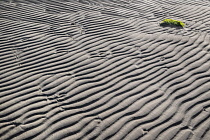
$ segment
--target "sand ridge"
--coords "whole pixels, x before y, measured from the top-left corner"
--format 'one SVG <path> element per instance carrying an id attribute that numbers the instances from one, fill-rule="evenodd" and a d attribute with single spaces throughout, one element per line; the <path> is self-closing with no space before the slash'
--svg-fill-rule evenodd
<path id="1" fill-rule="evenodd" d="M 209 17 L 210 11 L 209 1 L 198 1 L 146 0 L 142 1 L 136 0 L 53 0 L 17 0 L 13 1 L 1 0 L 0 5 L 0 106 L 0 140 L 21 140 L 25 139 L 44 140 L 110 140 L 178 140 L 197 139 L 208 140 L 210 136 L 210 29 Z M 159 22 L 166 18 L 170 18 L 183 21 L 187 26 L 183 29 L 159 26 Z"/>

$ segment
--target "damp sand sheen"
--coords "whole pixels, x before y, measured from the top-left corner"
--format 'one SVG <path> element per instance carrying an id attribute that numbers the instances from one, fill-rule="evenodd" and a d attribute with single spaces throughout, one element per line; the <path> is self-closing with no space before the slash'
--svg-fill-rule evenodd
<path id="1" fill-rule="evenodd" d="M 210 140 L 210 11 L 210 1 L 196 1 L 152 0 L 145 1 L 135 0 L 51 0 L 0 0 L 0 140 Z M 184 23 L 183 28 L 167 26 L 160 26 L 161 20 L 172 19 Z"/>

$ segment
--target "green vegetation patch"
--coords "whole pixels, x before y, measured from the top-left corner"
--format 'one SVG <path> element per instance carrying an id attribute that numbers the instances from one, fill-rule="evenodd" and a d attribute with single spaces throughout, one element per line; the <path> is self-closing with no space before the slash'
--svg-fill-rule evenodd
<path id="1" fill-rule="evenodd" d="M 171 25 L 176 26 L 183 27 L 186 25 L 182 22 L 177 20 L 169 19 L 165 19 L 159 24 L 162 25 Z"/>

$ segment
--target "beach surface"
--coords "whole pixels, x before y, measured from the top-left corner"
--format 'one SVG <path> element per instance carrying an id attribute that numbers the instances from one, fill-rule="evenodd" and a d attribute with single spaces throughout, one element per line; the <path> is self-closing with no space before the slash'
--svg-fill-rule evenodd
<path id="1" fill-rule="evenodd" d="M 192 0 L 0 0 L 0 140 L 210 140 L 210 1 Z M 172 19 L 182 21 L 187 25 L 183 28 L 158 25 L 163 19 Z"/>

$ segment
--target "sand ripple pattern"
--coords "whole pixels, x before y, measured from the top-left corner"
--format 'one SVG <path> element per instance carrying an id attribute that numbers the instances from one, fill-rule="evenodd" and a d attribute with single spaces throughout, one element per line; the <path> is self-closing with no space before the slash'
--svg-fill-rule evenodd
<path id="1" fill-rule="evenodd" d="M 43 0 L 0 0 L 0 7 L 0 136 L 0 140 L 106 140 L 204 140 L 208 140 L 210 136 L 210 23 L 210 12 L 209 1 L 181 1 L 163 0 L 159 1 L 153 0 Z M 173 18 L 184 21 L 187 25 L 185 29 L 179 29 L 167 27 L 160 27 L 158 23 L 165 18 Z"/>

